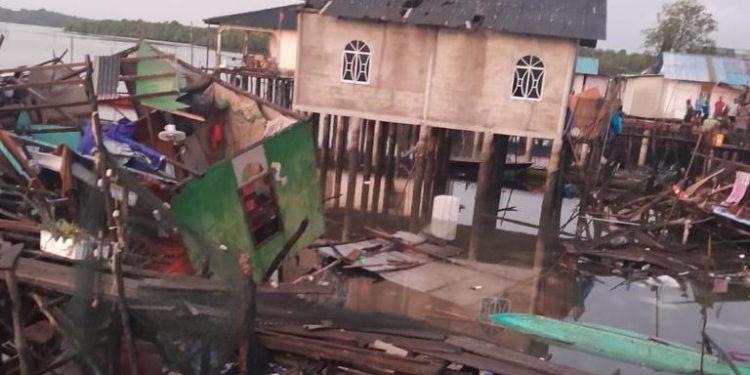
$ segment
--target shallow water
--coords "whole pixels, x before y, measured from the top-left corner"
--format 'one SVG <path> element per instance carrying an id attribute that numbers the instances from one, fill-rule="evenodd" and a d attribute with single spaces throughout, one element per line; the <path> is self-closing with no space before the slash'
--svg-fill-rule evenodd
<path id="1" fill-rule="evenodd" d="M 607 325 L 686 345 L 700 351 L 702 307 L 696 300 L 702 301 L 707 311 L 707 333 L 728 353 L 750 353 L 750 321 L 746 318 L 750 307 L 750 289 L 732 289 L 730 294 L 711 294 L 712 285 L 702 285 L 697 290 L 694 284 L 688 283 L 681 288 L 662 286 L 655 288 L 642 282 L 628 284 L 616 275 L 603 277 L 583 276 L 560 265 L 560 253 L 553 248 L 543 251 L 536 248 L 536 229 L 496 219 L 496 232 L 482 233 L 477 253 L 469 256 L 466 264 L 478 271 L 467 280 L 459 278 L 463 270 L 439 267 L 421 274 L 439 273 L 435 278 L 446 280 L 441 283 L 419 274 L 392 282 L 380 280 L 364 275 L 345 278 L 339 298 L 343 307 L 360 311 L 393 314 L 422 320 L 438 327 L 492 341 L 502 346 L 521 351 L 559 363 L 598 374 L 655 374 L 652 370 L 544 344 L 524 335 L 499 329 L 480 322 L 482 301 L 498 303 L 507 307 L 507 312 L 539 314 L 557 319 Z M 499 208 L 515 207 L 505 213 L 507 219 L 532 224 L 537 224 L 541 210 L 541 194 L 504 188 L 502 192 Z M 464 208 L 460 214 L 458 236 L 454 244 L 464 249 L 468 248 L 474 203 L 475 183 L 452 180 L 449 184 L 449 193 L 459 197 Z M 562 220 L 566 221 L 579 203 L 574 198 L 563 201 Z M 377 225 L 394 230 L 406 228 L 403 220 L 382 219 Z M 317 255 L 307 254 L 308 262 L 318 262 Z M 570 232 L 576 231 L 574 222 L 563 229 Z M 456 272 L 456 280 L 452 279 L 451 272 Z"/>

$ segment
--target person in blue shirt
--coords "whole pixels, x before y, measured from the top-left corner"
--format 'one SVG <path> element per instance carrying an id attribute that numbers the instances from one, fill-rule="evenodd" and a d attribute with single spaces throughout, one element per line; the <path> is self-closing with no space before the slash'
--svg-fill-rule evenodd
<path id="1" fill-rule="evenodd" d="M 619 106 L 617 110 L 613 114 L 610 121 L 608 136 L 608 140 L 612 139 L 616 136 L 622 133 L 622 115 L 623 107 Z"/>

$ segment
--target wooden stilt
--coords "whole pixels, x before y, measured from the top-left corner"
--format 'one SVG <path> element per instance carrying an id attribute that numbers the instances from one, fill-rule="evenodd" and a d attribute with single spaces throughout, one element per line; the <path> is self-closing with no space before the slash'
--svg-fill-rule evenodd
<path id="1" fill-rule="evenodd" d="M 493 143 L 493 137 L 492 133 L 485 133 L 483 139 L 481 147 L 480 162 L 477 183 L 473 216 L 469 245 L 469 260 L 476 260 L 479 246 L 479 240 L 481 229 L 480 221 L 482 220 L 483 206 L 490 190 L 491 180 L 491 170 L 490 166 L 492 159 Z"/>
<path id="2" fill-rule="evenodd" d="M 432 209 L 433 191 L 436 165 L 435 161 L 437 136 L 436 135 L 436 130 L 431 130 L 428 135 L 425 166 L 425 173 L 421 206 L 421 211 L 420 218 L 426 218 L 430 216 Z"/>
<path id="3" fill-rule="evenodd" d="M 533 153 L 533 138 L 529 137 L 526 137 L 524 153 L 523 158 L 523 162 L 524 162 L 528 163 L 532 161 L 533 156 L 532 151 Z"/>
<path id="4" fill-rule="evenodd" d="M 553 141 L 551 154 L 547 170 L 547 174 L 544 187 L 544 194 L 540 219 L 538 240 L 543 241 L 543 245 L 546 245 L 548 239 L 556 238 L 559 231 L 560 222 L 554 223 L 555 212 L 558 201 L 558 195 L 556 191 L 558 186 L 558 178 L 560 178 L 559 168 L 561 159 L 560 156 L 563 144 L 563 140 L 560 138 Z M 594 159 L 592 163 L 597 162 Z"/>
<path id="5" fill-rule="evenodd" d="M 373 192 L 371 212 L 375 214 L 379 213 L 380 201 L 380 192 L 382 185 L 382 181 L 384 169 L 385 157 L 387 142 L 387 131 L 388 127 L 387 123 L 382 123 L 378 121 L 375 125 L 374 137 L 376 144 L 373 155 L 373 158 L 375 174 L 373 184 Z"/>
<path id="6" fill-rule="evenodd" d="M 397 164 L 397 152 L 398 148 L 397 145 L 398 141 L 397 137 L 397 133 L 402 127 L 396 124 L 391 123 L 388 127 L 388 132 L 386 160 L 384 197 L 383 212 L 388 214 L 393 206 L 393 199 L 392 199 L 395 189 L 395 180 Z"/>
<path id="7" fill-rule="evenodd" d="M 338 208 L 340 204 L 341 187 L 346 147 L 346 119 L 342 116 L 337 116 L 336 133 L 336 146 L 335 169 L 335 177 L 333 191 L 333 197 L 334 207 Z"/>
<path id="8" fill-rule="evenodd" d="M 351 118 L 348 131 L 348 139 L 347 146 L 349 158 L 348 162 L 347 177 L 346 210 L 344 220 L 342 238 L 343 241 L 348 241 L 351 235 L 356 186 L 357 176 L 357 171 L 359 166 L 358 149 L 358 141 L 362 124 L 362 120 L 358 118 Z"/>
<path id="9" fill-rule="evenodd" d="M 397 141 L 396 154 L 396 164 L 394 165 L 394 169 L 396 172 L 396 176 L 400 173 L 398 173 L 400 166 L 404 164 L 404 158 L 403 153 L 409 148 L 408 139 L 408 129 L 409 125 L 399 124 L 397 126 L 396 143 Z"/>
<path id="10" fill-rule="evenodd" d="M 436 159 L 436 165 L 434 189 L 433 195 L 442 195 L 447 193 L 447 170 L 451 152 L 451 131 L 447 129 L 438 129 Z"/>
<path id="11" fill-rule="evenodd" d="M 373 163 L 373 153 L 375 146 L 374 140 L 375 132 L 375 123 L 370 121 L 365 126 L 363 140 L 364 138 L 363 175 L 361 189 L 361 200 L 360 209 L 364 215 L 367 213 L 369 205 L 369 194 L 372 183 L 371 178 Z"/>
<path id="12" fill-rule="evenodd" d="M 414 173 L 412 189 L 412 197 L 410 215 L 410 229 L 413 233 L 418 230 L 419 219 L 420 215 L 420 208 L 424 184 L 427 150 L 430 127 L 422 125 L 419 129 L 419 135 L 415 151 Z"/>
<path id="13" fill-rule="evenodd" d="M 30 360 L 27 343 L 23 331 L 23 317 L 21 316 L 22 304 L 17 279 L 13 270 L 8 270 L 4 272 L 12 305 L 11 310 L 14 339 L 14 344 L 18 354 L 20 370 L 20 375 L 31 375 Z"/>
<path id="14" fill-rule="evenodd" d="M 330 153 L 330 130 L 333 116 L 321 114 L 320 118 L 322 131 L 321 154 L 319 161 L 319 172 L 320 170 L 319 180 L 322 197 L 324 200 L 328 198 L 326 191 Z"/>

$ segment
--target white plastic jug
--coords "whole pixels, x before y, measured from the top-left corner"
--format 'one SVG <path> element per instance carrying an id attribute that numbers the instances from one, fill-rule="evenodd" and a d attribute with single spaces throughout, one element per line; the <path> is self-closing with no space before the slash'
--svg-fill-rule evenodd
<path id="1" fill-rule="evenodd" d="M 455 240 L 458 222 L 458 217 L 460 206 L 460 198 L 448 195 L 442 195 L 434 197 L 433 206 L 432 217 L 430 225 L 430 234 L 441 239 L 450 241 Z"/>

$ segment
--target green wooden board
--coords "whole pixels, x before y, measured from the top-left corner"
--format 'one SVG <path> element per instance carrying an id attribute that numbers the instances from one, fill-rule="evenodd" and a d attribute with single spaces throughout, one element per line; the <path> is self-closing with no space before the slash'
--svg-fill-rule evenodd
<path id="1" fill-rule="evenodd" d="M 656 339 L 633 332 L 599 325 L 571 323 L 528 314 L 499 314 L 489 317 L 493 323 L 533 336 L 551 344 L 563 346 L 574 350 L 620 361 L 645 366 L 655 370 L 676 373 L 699 373 L 701 366 L 701 353 L 685 346 Z M 732 369 L 727 363 L 714 356 L 706 355 L 703 359 L 704 375 L 733 375 Z M 737 365 L 741 375 L 750 375 L 750 367 Z"/>
<path id="2" fill-rule="evenodd" d="M 157 75 L 162 74 L 173 73 L 175 77 L 170 77 L 155 79 L 140 80 L 136 81 L 136 95 L 153 94 L 178 90 L 177 77 L 177 73 L 175 68 L 168 60 L 162 59 L 147 59 L 141 60 L 137 63 L 137 76 Z M 142 104 L 155 108 L 161 109 L 169 112 L 186 108 L 189 106 L 177 101 L 178 95 L 165 95 L 141 100 Z M 145 42 L 141 42 L 138 47 L 137 57 L 152 57 L 157 55 L 156 50 L 149 44 Z"/>
<path id="3" fill-rule="evenodd" d="M 193 179 L 186 183 L 181 193 L 172 199 L 172 209 L 182 228 L 182 235 L 192 262 L 196 270 L 203 263 L 205 252 L 192 235 L 196 233 L 216 246 L 222 245 L 228 250 L 211 254 L 211 272 L 224 280 L 233 280 L 239 278 L 238 255 L 245 253 L 251 256 L 254 276 L 257 282 L 263 276 L 283 246 L 294 233 L 305 218 L 309 220 L 308 228 L 292 249 L 292 255 L 323 234 L 324 226 L 321 197 L 317 177 L 311 126 L 306 123 L 300 123 L 265 140 L 262 146 L 268 164 L 274 172 L 273 185 L 283 226 L 283 230 L 255 247 L 250 233 L 239 196 L 237 179 L 231 161 L 224 160 L 211 167 L 204 176 Z"/>

